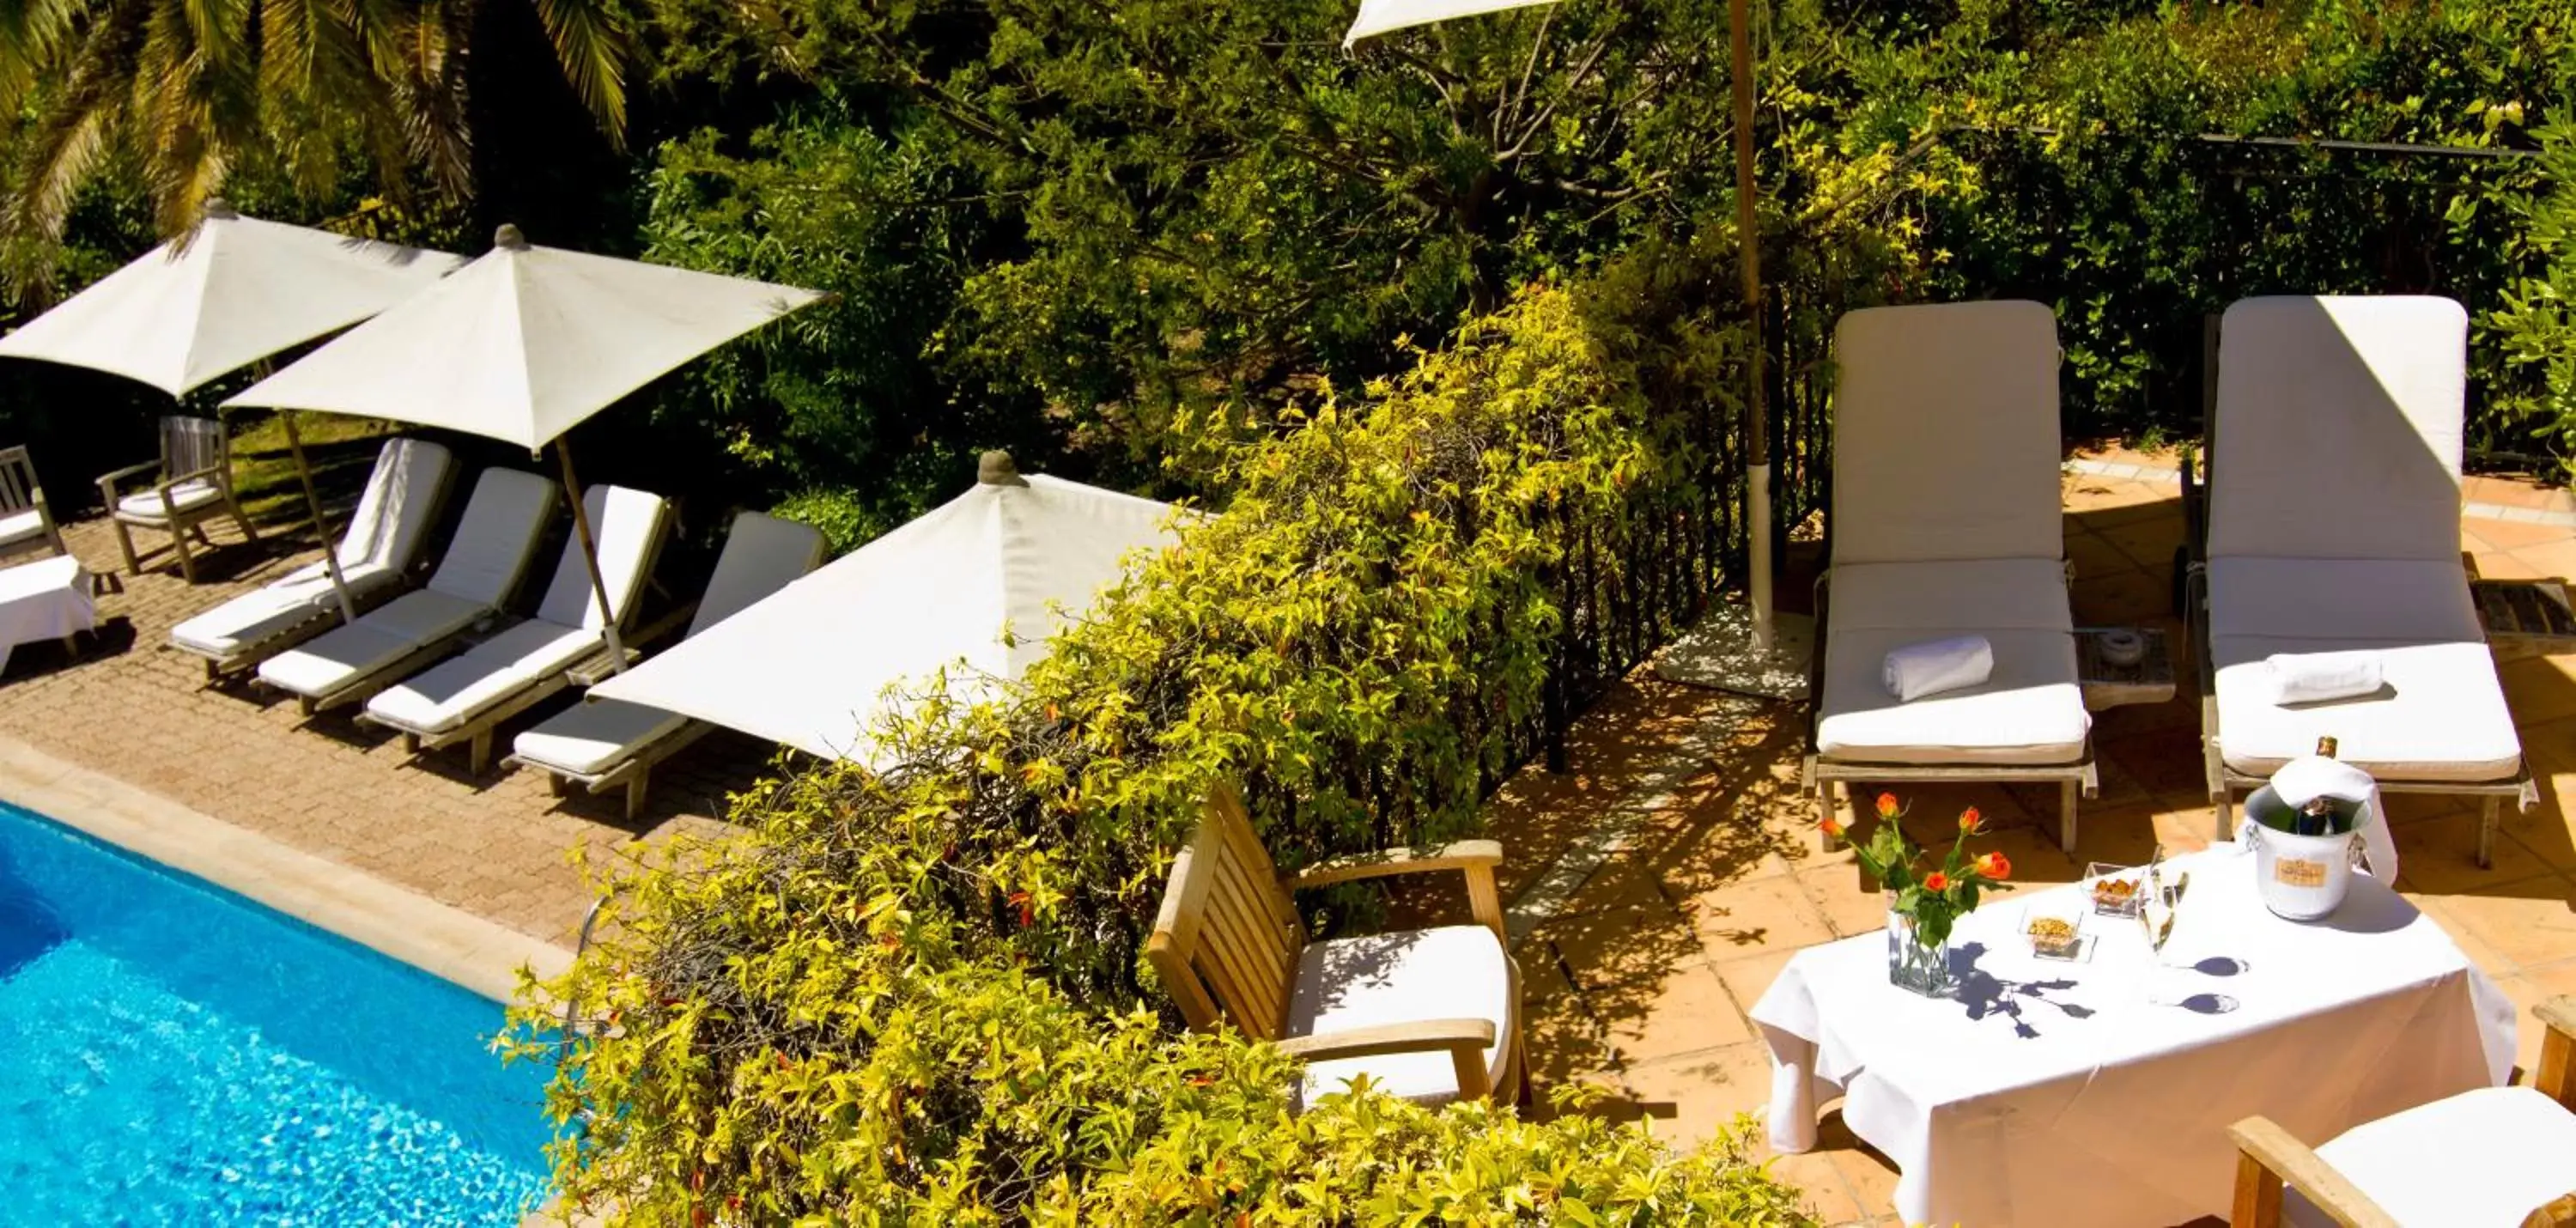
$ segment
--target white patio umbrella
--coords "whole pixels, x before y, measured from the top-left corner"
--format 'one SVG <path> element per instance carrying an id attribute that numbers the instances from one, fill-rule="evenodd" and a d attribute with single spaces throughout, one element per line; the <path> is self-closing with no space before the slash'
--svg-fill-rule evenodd
<path id="1" fill-rule="evenodd" d="M 1747 505 L 1750 626 L 1741 630 L 1725 625 L 1723 609 L 1691 637 L 1703 642 L 1685 646 L 1716 675 L 1720 687 L 1784 696 L 1804 694 L 1803 651 L 1776 644 L 1772 594 L 1770 465 L 1761 321 L 1762 284 L 1760 271 L 1753 124 L 1754 95 L 1748 0 L 1730 0 L 1731 78 L 1737 217 L 1742 298 L 1751 339 L 1742 426 L 1747 440 Z M 1364 0 L 1345 38 L 1346 48 L 1367 37 L 1450 19 L 1548 3 L 1556 0 Z"/>
<path id="2" fill-rule="evenodd" d="M 529 245 L 514 226 L 504 225 L 491 251 L 423 292 L 385 311 L 225 403 L 375 417 L 464 432 L 520 444 L 535 452 L 555 441 L 578 537 L 601 609 L 610 607 L 564 432 L 664 373 L 763 324 L 826 297 L 818 292 L 721 275 Z M 614 668 L 623 669 L 624 650 L 613 621 L 606 630 Z"/>
<path id="3" fill-rule="evenodd" d="M 0 355 L 86 367 L 132 378 L 179 399 L 216 378 L 366 318 L 425 288 L 464 263 L 462 257 L 244 217 L 217 198 L 192 234 L 162 245 L 0 339 Z M 344 618 L 353 614 L 335 550 L 291 414 L 284 419 L 290 447 Z"/>
<path id="4" fill-rule="evenodd" d="M 1164 546 L 1174 539 L 1172 506 L 1044 475 L 1020 476 L 1005 454 L 987 454 L 973 489 L 592 690 L 591 696 L 645 704 L 728 727 L 830 759 L 869 761 L 873 720 L 890 685 L 923 685 L 945 669 L 952 692 L 968 699 L 998 681 L 1016 679 L 1048 650 L 1046 640 L 1120 573 L 1121 560 L 1134 550 Z"/>

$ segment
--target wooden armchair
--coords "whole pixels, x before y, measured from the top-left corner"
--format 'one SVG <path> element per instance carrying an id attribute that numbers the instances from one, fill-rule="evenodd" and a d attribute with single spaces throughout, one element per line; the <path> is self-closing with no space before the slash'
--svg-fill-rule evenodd
<path id="1" fill-rule="evenodd" d="M 102 475 L 97 481 L 130 575 L 142 573 L 129 529 L 140 528 L 169 533 L 184 579 L 193 584 L 196 579 L 188 538 L 212 548 L 201 526 L 207 520 L 229 515 L 247 541 L 258 537 L 234 498 L 227 436 L 221 421 L 172 415 L 161 420 L 161 458 Z M 120 486 L 144 474 L 156 474 L 153 484 L 120 493 Z"/>
<path id="2" fill-rule="evenodd" d="M 43 549 L 57 556 L 68 553 L 36 475 L 26 446 L 13 446 L 0 450 L 0 560 Z"/>
<path id="3" fill-rule="evenodd" d="M 2293 1220 L 2333 1222 L 2351 1228 L 2480 1228 L 2569 1228 L 2576 1225 L 2576 995 L 2545 1001 L 2534 1012 L 2548 1030 L 2531 1086 L 2479 1089 L 2358 1126 L 2313 1150 L 2266 1117 L 2251 1117 L 2229 1128 L 2240 1153 L 2232 1223 L 2235 1228 L 2272 1228 L 2284 1222 L 2285 1180 L 2320 1216 L 2298 1215 Z"/>
<path id="4" fill-rule="evenodd" d="M 1493 873 L 1502 853 L 1495 841 L 1464 841 L 1435 850 L 1400 849 L 1326 861 L 1293 876 L 1279 876 L 1232 791 L 1211 795 L 1201 824 L 1175 861 L 1147 951 L 1151 963 L 1192 1028 L 1208 1029 L 1223 1020 L 1308 1062 L 1300 1102 L 1309 1104 L 1365 1073 L 1381 1091 L 1427 1103 L 1489 1097 L 1508 1101 L 1516 1096 L 1520 1059 L 1518 969 L 1510 958 Z M 1476 924 L 1308 942 L 1289 893 L 1297 889 L 1392 875 L 1455 870 L 1463 875 Z"/>

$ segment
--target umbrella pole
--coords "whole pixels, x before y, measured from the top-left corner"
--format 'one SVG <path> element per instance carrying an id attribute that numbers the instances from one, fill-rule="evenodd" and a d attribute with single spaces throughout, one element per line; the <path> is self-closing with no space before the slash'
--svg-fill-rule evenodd
<path id="1" fill-rule="evenodd" d="M 594 597 L 604 620 L 604 631 L 609 650 L 612 673 L 624 673 L 627 667 L 626 655 L 616 620 L 610 616 L 611 606 L 600 567 L 592 527 L 589 522 L 581 488 L 575 473 L 567 439 L 559 436 L 556 443 L 563 483 L 571 500 L 575 529 L 592 585 Z"/>
<path id="2" fill-rule="evenodd" d="M 1744 427 L 1748 445 L 1747 502 L 1750 601 L 1753 645 L 1757 652 L 1768 652 L 1773 644 L 1770 466 L 1767 435 L 1762 304 L 1754 139 L 1754 97 L 1749 15 L 1750 0 L 1730 0 L 1731 74 L 1739 261 L 1748 340 L 1748 384 L 1744 401 Z"/>
<path id="3" fill-rule="evenodd" d="M 295 410 L 279 410 L 294 466 L 305 496 L 313 525 L 322 546 L 325 571 L 335 592 L 343 625 L 356 619 L 353 599 L 347 587 L 330 529 L 305 453 L 302 448 Z"/>

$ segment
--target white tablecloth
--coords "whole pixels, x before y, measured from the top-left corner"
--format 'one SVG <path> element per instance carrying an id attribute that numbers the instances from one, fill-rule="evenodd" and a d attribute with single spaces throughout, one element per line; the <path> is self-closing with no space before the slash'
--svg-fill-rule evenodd
<path id="1" fill-rule="evenodd" d="M 19 645 L 57 639 L 93 628 L 96 619 L 90 579 L 76 557 L 58 556 L 39 561 L 0 569 L 0 670 L 5 668 L 10 651 Z"/>
<path id="2" fill-rule="evenodd" d="M 1928 1000 L 1887 984 L 1885 939 L 1877 933 L 1799 952 L 1752 1011 L 1774 1056 L 1771 1140 L 1783 1152 L 1814 1146 L 1818 1098 L 1842 1094 L 1845 1123 L 1900 1168 L 1895 1207 L 1907 1221 L 1971 1226 L 2170 1224 L 2229 1211 L 2235 1161 L 2226 1126 L 2260 1112 L 2312 1144 L 2389 1113 L 2507 1079 L 2515 1052 L 2515 1008 L 2432 921 L 2379 882 L 2358 874 L 2345 904 L 2327 921 L 2303 925 L 2275 918 L 2259 903 L 2250 856 L 2223 844 L 2168 865 L 2193 875 L 2163 962 L 2156 968 L 2137 921 L 2085 916 L 2091 958 L 2075 964 L 2034 958 L 2018 930 L 2029 901 L 2078 888 L 1994 895 L 1953 932 L 1954 966 L 1965 970 L 1958 1000 Z"/>

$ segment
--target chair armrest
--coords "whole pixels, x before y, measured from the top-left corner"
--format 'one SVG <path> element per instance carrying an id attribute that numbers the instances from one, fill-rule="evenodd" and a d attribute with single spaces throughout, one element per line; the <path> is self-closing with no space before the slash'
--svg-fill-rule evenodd
<path id="1" fill-rule="evenodd" d="M 2532 1086 L 2576 1114 L 2576 995 L 2554 997 L 2535 1006 L 2534 1013 L 2546 1028 L 2538 1065 L 2532 1076 Z"/>
<path id="2" fill-rule="evenodd" d="M 1500 843 L 1490 840 L 1467 840 L 1428 850 L 1399 847 L 1371 853 L 1326 859 L 1289 876 L 1288 886 L 1294 891 L 1380 877 L 1500 865 L 1503 856 Z"/>
<path id="3" fill-rule="evenodd" d="M 125 467 L 99 476 L 95 481 L 111 506 L 116 500 L 115 488 L 117 483 L 141 473 L 157 471 L 161 463 L 156 460 Z"/>
<path id="4" fill-rule="evenodd" d="M 194 470 L 167 476 L 157 486 L 164 489 L 202 478 L 218 486 L 227 485 L 228 465 L 219 463 Z"/>
<path id="5" fill-rule="evenodd" d="M 2345 1228 L 2400 1228 L 2392 1217 L 2306 1145 L 2268 1118 L 2256 1116 L 2235 1123 L 2228 1131 L 2239 1150 L 2240 1158 L 2231 1224 L 2235 1228 L 2275 1228 L 2281 1221 L 2282 1186 L 2285 1180 Z"/>
<path id="6" fill-rule="evenodd" d="M 1279 1041 L 1278 1048 L 1293 1058 L 1313 1062 L 1392 1054 L 1449 1051 L 1462 1098 L 1479 1100 L 1492 1094 L 1491 1077 L 1483 1053 L 1495 1043 L 1496 1029 L 1492 1021 L 1479 1018 L 1451 1018 L 1383 1025 Z"/>

